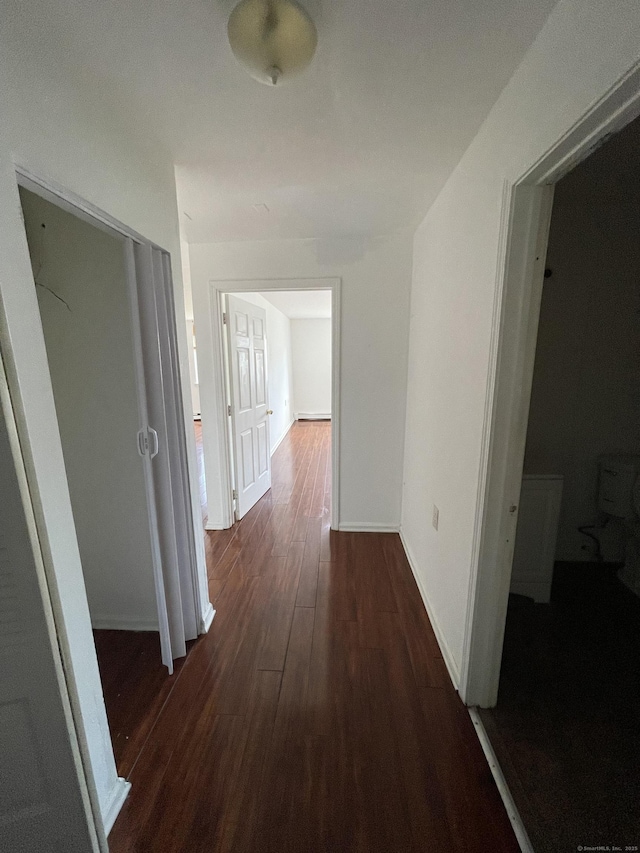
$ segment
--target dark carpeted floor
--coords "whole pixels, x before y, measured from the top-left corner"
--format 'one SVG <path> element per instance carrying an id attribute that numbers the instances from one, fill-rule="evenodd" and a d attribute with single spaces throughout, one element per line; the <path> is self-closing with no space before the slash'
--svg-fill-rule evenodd
<path id="1" fill-rule="evenodd" d="M 612 567 L 586 563 L 556 563 L 551 604 L 538 606 L 530 600 L 512 596 L 507 622 L 498 707 L 481 711 L 482 719 L 530 837 L 536 853 L 561 853 L 591 848 L 638 850 L 640 846 L 640 599 L 623 586 Z"/>

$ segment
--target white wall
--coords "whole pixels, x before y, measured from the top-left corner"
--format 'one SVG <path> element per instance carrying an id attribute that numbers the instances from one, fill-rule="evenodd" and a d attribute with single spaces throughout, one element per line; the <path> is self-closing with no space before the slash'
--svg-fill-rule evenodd
<path id="1" fill-rule="evenodd" d="M 158 625 L 144 470 L 135 443 L 139 425 L 134 354 L 123 242 L 24 189 L 20 191 L 34 275 L 39 285 L 37 291 L 76 530 L 93 627 L 156 630 Z M 65 300 L 70 310 L 50 292 Z"/>
<path id="2" fill-rule="evenodd" d="M 342 281 L 341 351 L 341 416 L 340 525 L 370 525 L 397 530 L 400 518 L 405 407 L 409 293 L 411 278 L 411 238 L 404 233 L 389 237 L 335 240 L 290 240 L 190 245 L 194 308 L 199 337 L 201 327 L 208 325 L 211 280 L 340 277 Z M 217 454 L 211 332 L 209 327 L 201 337 L 200 353 L 201 395 L 205 457 L 210 516 L 222 519 L 222 497 L 216 486 L 220 482 L 216 464 Z"/>
<path id="3" fill-rule="evenodd" d="M 269 408 L 273 410 L 273 414 L 270 418 L 270 449 L 272 454 L 293 423 L 292 349 L 291 340 L 291 322 L 287 316 L 258 293 L 240 293 L 235 295 L 242 299 L 265 309 L 266 315 L 268 390 Z"/>
<path id="4" fill-rule="evenodd" d="M 304 416 L 331 417 L 332 358 L 331 319 L 291 319 L 291 331 L 293 362 L 293 381 L 295 412 L 296 417 Z"/>
<path id="5" fill-rule="evenodd" d="M 197 370 L 196 366 L 197 356 L 193 346 L 193 332 L 194 322 L 191 292 L 191 279 L 188 243 L 181 237 L 180 242 L 182 269 L 182 276 L 184 291 L 184 304 L 186 323 L 186 337 L 188 353 L 188 363 L 191 395 L 190 399 L 193 415 L 199 417 L 201 413 L 200 408 L 200 402 L 199 381 L 197 381 Z M 180 310 L 179 304 L 176 310 Z"/>
<path id="6" fill-rule="evenodd" d="M 134 124 L 125 125 L 115 110 L 111 92 L 105 92 L 83 67 L 76 72 L 48 59 L 45 46 L 12 29 L 12 19 L 4 19 L 0 39 L 0 343 L 14 391 L 14 402 L 27 435 L 32 482 L 38 485 L 41 531 L 48 536 L 47 546 L 55 575 L 51 579 L 60 609 L 60 643 L 68 665 L 73 701 L 82 713 L 81 741 L 86 743 L 102 813 L 106 815 L 119 789 L 91 632 L 90 620 L 66 479 L 41 324 L 21 214 L 14 168 L 16 162 L 78 194 L 171 252 L 177 305 L 183 304 L 174 175 L 171 159 L 164 151 L 139 144 Z M 187 430 L 195 530 L 201 525 L 193 430 Z M 200 570 L 200 590 L 204 602 L 208 602 L 203 540 L 196 536 Z M 184 388 L 189 388 L 184 323 L 178 327 Z M 191 421 L 190 406 L 184 414 Z"/>
<path id="7" fill-rule="evenodd" d="M 606 172 L 602 172 L 590 204 L 574 194 L 574 172 L 560 182 L 556 190 L 546 264 L 554 273 L 544 284 L 525 456 L 525 473 L 558 473 L 564 476 L 563 496 L 556 555 L 558 560 L 587 560 L 590 552 L 581 547 L 590 542 L 576 528 L 597 521 L 597 456 L 603 453 L 619 452 L 640 453 L 640 390 L 637 379 L 640 362 L 640 253 L 638 205 L 620 206 L 607 198 Z M 597 153 L 599 158 L 606 154 L 607 145 Z M 615 549 L 608 559 L 616 559 Z"/>
<path id="8" fill-rule="evenodd" d="M 633 0 L 622 0 L 613 6 L 594 0 L 561 0 L 415 234 L 402 523 L 403 537 L 456 679 L 461 664 L 471 575 L 477 568 L 472 562 L 472 545 L 481 474 L 480 454 L 489 377 L 490 344 L 496 287 L 501 277 L 499 236 L 505 179 L 512 182 L 542 156 L 637 61 L 640 36 L 640 6 Z M 430 525 L 434 503 L 440 511 L 438 532 Z"/>

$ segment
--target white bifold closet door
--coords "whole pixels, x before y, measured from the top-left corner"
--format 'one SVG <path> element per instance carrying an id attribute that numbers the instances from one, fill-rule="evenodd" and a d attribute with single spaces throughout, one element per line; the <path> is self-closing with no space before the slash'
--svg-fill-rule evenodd
<path id="1" fill-rule="evenodd" d="M 139 407 L 140 429 L 138 443 L 145 469 L 162 658 L 164 664 L 173 672 L 173 659 L 186 655 L 186 641 L 198 637 L 197 605 L 195 586 L 195 542 L 187 470 L 185 426 L 179 373 L 173 292 L 169 254 L 150 245 L 129 240 L 127 246 L 128 265 L 136 286 L 131 289 L 133 302 L 132 309 L 133 331 L 139 381 Z"/>

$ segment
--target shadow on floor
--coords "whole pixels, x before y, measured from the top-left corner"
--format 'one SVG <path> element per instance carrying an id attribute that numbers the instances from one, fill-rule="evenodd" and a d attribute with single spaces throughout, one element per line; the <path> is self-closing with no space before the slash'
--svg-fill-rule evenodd
<path id="1" fill-rule="evenodd" d="M 640 837 L 640 601 L 616 577 L 616 567 L 584 563 L 556 563 L 551 603 L 543 606 L 518 596 L 512 597 L 507 620 L 498 705 L 495 709 L 481 711 L 482 719 L 532 842 L 535 853 L 556 853 L 603 845 L 617 845 L 621 849 L 637 849 Z"/>

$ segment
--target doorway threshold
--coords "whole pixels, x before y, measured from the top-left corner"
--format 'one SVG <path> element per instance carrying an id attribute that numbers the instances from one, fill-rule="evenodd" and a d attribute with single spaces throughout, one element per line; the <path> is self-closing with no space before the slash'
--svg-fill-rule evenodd
<path id="1" fill-rule="evenodd" d="M 490 741 L 477 707 L 469 707 L 468 710 L 477 735 L 506 810 L 509 819 L 521 849 L 522 853 L 535 853 L 517 807 L 510 791 L 504 775 Z"/>

